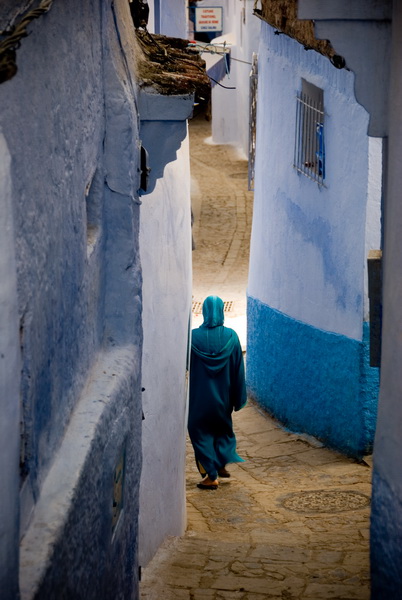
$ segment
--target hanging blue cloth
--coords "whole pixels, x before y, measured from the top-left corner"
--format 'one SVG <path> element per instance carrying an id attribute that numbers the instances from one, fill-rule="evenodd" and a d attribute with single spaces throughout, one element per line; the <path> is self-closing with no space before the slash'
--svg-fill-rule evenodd
<path id="1" fill-rule="evenodd" d="M 200 327 L 192 331 L 192 339 L 190 373 L 190 395 L 188 428 L 196 459 L 203 467 L 212 480 L 217 479 L 217 472 L 230 462 L 243 462 L 236 451 L 236 440 L 232 424 L 232 410 L 239 411 L 247 402 L 242 349 L 237 335 L 234 330 L 223 326 L 224 318 L 224 303 L 218 296 L 210 296 L 203 302 L 203 312 L 204 322 Z"/>

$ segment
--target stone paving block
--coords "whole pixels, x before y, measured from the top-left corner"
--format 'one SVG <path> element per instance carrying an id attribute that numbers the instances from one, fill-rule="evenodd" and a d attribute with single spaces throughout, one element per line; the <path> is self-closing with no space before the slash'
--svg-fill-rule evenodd
<path id="1" fill-rule="evenodd" d="M 333 599 L 336 600 L 370 600 L 370 590 L 368 586 L 359 587 L 339 584 L 321 584 L 314 583 L 307 585 L 303 597 L 306 599 L 317 600 Z"/>
<path id="2" fill-rule="evenodd" d="M 298 455 L 297 459 L 303 462 L 313 466 L 328 464 L 332 466 L 334 462 L 338 461 L 342 464 L 345 460 L 343 456 L 328 449 L 322 448 L 320 452 L 317 452 L 316 449 L 309 449 L 305 447 L 305 450 Z"/>
<path id="3" fill-rule="evenodd" d="M 183 560 L 183 556 L 178 553 L 173 557 L 171 563 L 173 567 L 182 567 L 188 569 L 193 569 L 194 567 L 202 569 L 202 568 L 206 568 L 207 556 L 202 554 L 187 554 L 185 562 Z"/>
<path id="4" fill-rule="evenodd" d="M 224 571 L 225 569 L 229 569 L 229 561 L 225 561 L 209 560 L 207 564 L 205 565 L 204 570 L 205 571 Z"/>
<path id="5" fill-rule="evenodd" d="M 320 470 L 328 474 L 332 477 L 337 477 L 341 478 L 345 476 L 351 475 L 358 475 L 362 481 L 367 481 L 369 475 L 371 471 L 366 465 L 358 463 L 350 459 L 343 457 L 343 459 L 320 465 Z"/>
<path id="6" fill-rule="evenodd" d="M 236 576 L 228 576 L 224 577 L 219 577 L 212 586 L 214 589 L 225 590 L 235 590 L 255 593 L 276 595 L 280 597 L 283 595 L 284 590 L 296 590 L 300 593 L 304 586 L 305 585 L 303 580 L 295 577 L 290 577 L 281 582 L 273 581 L 268 581 L 263 578 L 251 578 Z"/>
<path id="7" fill-rule="evenodd" d="M 270 562 L 280 562 L 289 563 L 289 562 L 301 564 L 309 562 L 312 557 L 312 551 L 308 549 L 304 549 L 291 546 L 286 546 L 260 545 L 253 549 L 252 549 L 249 555 L 250 558 L 260 558 Z"/>
<path id="8" fill-rule="evenodd" d="M 316 533 L 314 536 L 314 543 L 320 544 L 323 548 L 328 541 L 329 534 L 330 536 L 330 542 L 332 545 L 337 542 L 341 544 L 347 542 L 351 543 L 358 542 L 360 538 L 358 531 L 350 530 L 352 531 L 341 533 L 343 532 L 336 532 L 330 529 L 325 533 Z"/>
<path id="9" fill-rule="evenodd" d="M 278 596 L 267 594 L 261 594 L 247 593 L 245 596 L 245 600 L 266 600 L 269 598 L 274 598 Z M 291 596 L 286 596 L 286 595 L 282 597 L 288 600 L 295 597 Z"/>
<path id="10" fill-rule="evenodd" d="M 355 565 L 361 567 L 369 567 L 369 557 L 367 553 L 368 552 L 363 552 L 354 551 L 354 552 L 345 554 L 344 563 L 350 565 Z"/>
<path id="11" fill-rule="evenodd" d="M 164 595 L 164 599 L 169 600 L 192 600 L 190 591 L 188 590 L 174 589 L 170 589 L 165 597 Z"/>
<path id="12" fill-rule="evenodd" d="M 191 600 L 213 600 L 217 597 L 215 591 L 211 590 L 202 589 L 198 589 L 196 590 L 191 590 Z"/>
<path id="13" fill-rule="evenodd" d="M 273 443 L 288 442 L 289 440 L 289 436 L 286 432 L 282 430 L 277 428 L 273 428 L 268 431 L 261 433 L 253 435 L 253 446 L 260 447 L 273 444 Z"/>
<path id="14" fill-rule="evenodd" d="M 263 543 L 267 543 L 278 545 L 289 546 L 289 544 L 299 542 L 299 544 L 308 543 L 310 537 L 306 536 L 301 536 L 295 537 L 294 533 L 287 531 L 267 531 L 263 529 L 258 529 L 251 531 L 250 535 L 253 543 L 259 544 Z"/>
<path id="15" fill-rule="evenodd" d="M 320 551 L 314 552 L 313 556 L 313 560 L 319 563 L 330 564 L 336 563 L 340 563 L 343 559 L 343 553 L 339 551 L 327 551 L 324 550 Z"/>
<path id="16" fill-rule="evenodd" d="M 302 442 L 294 441 L 287 441 L 289 442 L 278 443 L 270 445 L 266 447 L 255 449 L 255 456 L 266 458 L 277 457 L 281 456 L 286 457 L 293 454 L 299 454 L 306 450 L 306 444 Z"/>
<path id="17" fill-rule="evenodd" d="M 262 578 L 254 579 L 238 576 L 230 575 L 228 576 L 221 576 L 211 585 L 215 589 L 223 590 L 242 591 L 264 593 L 268 592 L 268 584 L 266 580 Z"/>
<path id="18" fill-rule="evenodd" d="M 294 523 L 291 522 L 287 524 L 287 529 L 288 529 L 295 535 L 295 539 L 304 540 L 305 540 L 307 544 L 312 534 L 312 530 L 310 529 L 305 525 L 298 522 Z"/>
<path id="19" fill-rule="evenodd" d="M 364 540 L 369 540 L 370 538 L 370 531 L 369 527 L 366 527 L 362 529 L 359 529 L 359 533 Z"/>
<path id="20" fill-rule="evenodd" d="M 243 592 L 222 591 L 217 591 L 216 596 L 217 600 L 219 599 L 226 600 L 241 600 L 245 597 L 245 593 Z"/>
<path id="21" fill-rule="evenodd" d="M 274 424 L 269 422 L 265 423 L 261 420 L 260 420 L 244 419 L 239 425 L 238 420 L 233 419 L 233 420 L 236 431 L 238 431 L 239 435 L 245 435 L 247 436 L 265 432 L 271 429 L 273 430 L 277 428 Z M 241 415 L 241 411 L 239 411 L 239 415 Z"/>
<path id="22" fill-rule="evenodd" d="M 172 566 L 170 565 L 169 569 L 164 573 L 164 580 L 167 586 L 171 586 L 173 588 L 186 588 L 199 587 L 202 573 L 202 571 L 198 569 L 188 569 L 184 567 Z"/>

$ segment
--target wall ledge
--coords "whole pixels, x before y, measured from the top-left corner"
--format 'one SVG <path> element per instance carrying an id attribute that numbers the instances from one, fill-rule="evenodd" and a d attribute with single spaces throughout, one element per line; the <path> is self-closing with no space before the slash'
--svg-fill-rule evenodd
<path id="1" fill-rule="evenodd" d="M 192 115 L 194 102 L 194 93 L 189 94 L 171 95 L 163 95 L 157 92 L 150 87 L 140 89 L 138 101 L 139 115 L 141 121 L 183 121 L 188 119 Z"/>

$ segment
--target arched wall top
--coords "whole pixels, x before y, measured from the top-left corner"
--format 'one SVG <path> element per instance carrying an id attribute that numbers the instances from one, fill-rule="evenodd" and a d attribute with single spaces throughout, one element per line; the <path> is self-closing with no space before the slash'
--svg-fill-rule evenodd
<path id="1" fill-rule="evenodd" d="M 368 135 L 375 137 L 385 137 L 388 133 L 388 96 L 390 68 L 391 23 L 392 4 L 391 0 L 382 1 L 376 0 L 357 0 L 353 2 L 342 0 L 330 0 L 324 3 L 314 0 L 299 0 L 298 7 L 298 15 L 300 19 L 313 19 L 315 23 L 315 34 L 320 39 L 328 39 L 337 52 L 345 58 L 347 67 L 355 73 L 355 93 L 357 101 L 368 111 L 370 118 L 368 129 Z"/>

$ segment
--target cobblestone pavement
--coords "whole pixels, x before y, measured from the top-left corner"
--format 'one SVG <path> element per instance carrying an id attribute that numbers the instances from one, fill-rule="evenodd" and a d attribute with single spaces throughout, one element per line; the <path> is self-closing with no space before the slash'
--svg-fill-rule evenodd
<path id="1" fill-rule="evenodd" d="M 369 600 L 369 498 L 371 491 L 371 469 L 368 463 L 357 463 L 325 448 L 312 438 L 287 432 L 255 405 L 250 404 L 234 416 L 239 453 L 247 461 L 230 467 L 232 478 L 221 481 L 217 491 L 207 491 L 196 488 L 199 476 L 193 461 L 192 448 L 188 444 L 187 477 L 188 528 L 185 537 L 167 541 L 144 571 L 141 592 L 141 600 L 261 600 L 269 598 L 322 600 L 320 599 Z"/>

